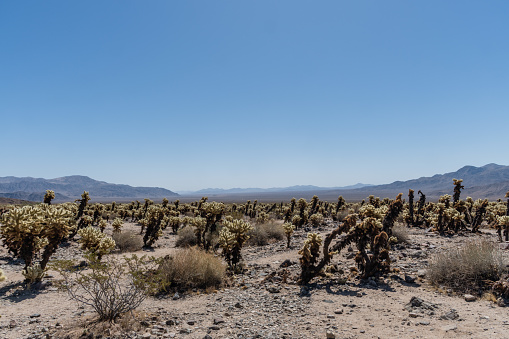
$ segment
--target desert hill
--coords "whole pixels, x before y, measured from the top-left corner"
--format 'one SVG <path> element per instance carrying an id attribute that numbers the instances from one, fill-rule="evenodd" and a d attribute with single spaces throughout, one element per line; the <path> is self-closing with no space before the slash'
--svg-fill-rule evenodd
<path id="1" fill-rule="evenodd" d="M 42 201 L 46 190 L 51 190 L 55 191 L 55 201 L 70 201 L 79 198 L 84 191 L 88 191 L 93 201 L 106 201 L 115 199 L 122 201 L 147 198 L 154 199 L 169 198 L 178 196 L 178 194 L 166 189 L 157 187 L 135 187 L 127 185 L 109 183 L 92 179 L 86 176 L 75 175 L 52 179 L 35 178 L 27 177 L 0 177 L 0 196 L 2 197 L 35 201 Z"/>

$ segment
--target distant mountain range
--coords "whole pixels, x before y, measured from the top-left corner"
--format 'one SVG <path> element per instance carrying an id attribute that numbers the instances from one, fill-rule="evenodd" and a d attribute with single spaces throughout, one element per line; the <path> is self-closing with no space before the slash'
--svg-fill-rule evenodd
<path id="1" fill-rule="evenodd" d="M 43 200 L 44 193 L 48 189 L 55 191 L 56 195 L 55 201 L 71 201 L 79 198 L 85 190 L 89 192 L 93 201 L 127 201 L 146 198 L 157 199 L 178 197 L 181 201 L 191 201 L 206 195 L 212 200 L 228 202 L 251 200 L 270 202 L 285 201 L 293 197 L 310 199 L 313 195 L 317 195 L 321 200 L 336 201 L 339 195 L 350 201 L 359 201 L 372 194 L 381 198 L 388 197 L 393 198 L 399 193 L 403 193 L 406 198 L 409 189 L 415 190 L 417 197 L 417 191 L 421 190 L 429 200 L 436 200 L 440 196 L 446 194 L 453 194 L 453 179 L 463 179 L 464 190 L 461 195 L 463 199 L 470 195 L 473 199 L 486 198 L 492 200 L 503 199 L 509 188 L 509 166 L 490 164 L 481 167 L 465 166 L 455 172 L 434 175 L 430 177 L 423 177 L 406 181 L 397 181 L 389 184 L 375 185 L 358 184 L 349 186 L 331 188 L 306 185 L 302 185 L 280 188 L 240 188 L 224 189 L 212 188 L 191 192 L 180 192 L 180 195 L 164 188 L 150 187 L 135 187 L 124 185 L 113 184 L 95 180 L 85 176 L 71 176 L 53 179 L 6 177 L 0 177 L 0 197 L 12 199 L 19 199 L 39 202 Z"/>
<path id="2" fill-rule="evenodd" d="M 336 201 L 340 195 L 349 201 L 359 201 L 371 195 L 393 198 L 399 193 L 403 193 L 406 199 L 409 189 L 413 189 L 417 198 L 417 191 L 421 190 L 429 200 L 435 200 L 445 194 L 453 194 L 453 179 L 463 179 L 464 190 L 461 195 L 462 199 L 469 196 L 475 199 L 486 198 L 492 200 L 503 199 L 509 188 L 509 166 L 489 164 L 481 167 L 465 166 L 455 172 L 434 175 L 430 177 L 423 177 L 406 181 L 397 181 L 389 184 L 379 185 L 366 185 L 360 184 L 337 188 L 328 188 L 312 186 L 294 186 L 286 188 L 279 188 L 260 190 L 255 192 L 254 189 L 239 189 L 225 190 L 211 189 L 193 192 L 194 197 L 201 194 L 208 195 L 209 199 L 227 202 L 258 199 L 258 201 L 273 202 L 289 200 L 293 197 L 310 199 L 313 195 L 317 195 L 321 200 Z"/>
<path id="3" fill-rule="evenodd" d="M 115 199 L 121 201 L 146 198 L 155 199 L 169 198 L 178 196 L 178 194 L 164 188 L 152 187 L 133 187 L 128 185 L 114 184 L 95 180 L 85 176 L 75 175 L 52 179 L 35 178 L 27 177 L 0 177 L 0 197 L 33 201 L 42 202 L 46 190 L 51 190 L 55 191 L 55 201 L 71 201 L 79 198 L 84 191 L 88 191 L 93 201 L 111 201 Z"/>
<path id="4" fill-rule="evenodd" d="M 315 191 L 319 191 L 337 189 L 342 189 L 346 190 L 366 187 L 373 186 L 373 185 L 358 183 L 354 185 L 345 186 L 341 187 L 322 187 L 310 185 L 298 185 L 287 187 L 261 188 L 233 188 L 229 189 L 213 188 L 209 188 L 196 191 L 186 191 L 178 192 L 179 194 L 188 195 L 196 195 L 219 194 L 225 194 L 248 193 L 256 193 L 279 192 L 294 192 Z"/>

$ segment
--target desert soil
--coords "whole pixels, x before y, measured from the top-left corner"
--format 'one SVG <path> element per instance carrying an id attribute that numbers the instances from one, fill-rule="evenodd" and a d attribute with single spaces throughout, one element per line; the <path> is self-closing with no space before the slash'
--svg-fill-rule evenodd
<path id="1" fill-rule="evenodd" d="M 482 237 L 496 241 L 496 236 L 490 230 L 484 230 L 482 235 L 459 235 L 443 237 L 418 229 L 410 229 L 409 243 L 397 245 L 398 249 L 391 251 L 392 267 L 401 270 L 376 280 L 362 281 L 354 277 L 346 280 L 350 267 L 354 266 L 353 252 L 345 250 L 334 258 L 333 262 L 338 272 L 314 279 L 308 286 L 302 287 L 294 283 L 300 271 L 297 253 L 306 237 L 306 230 L 297 230 L 292 240 L 292 248 L 287 250 L 285 240 L 264 246 L 250 246 L 242 249 L 247 268 L 246 272 L 233 278 L 229 285 L 216 291 L 194 291 L 158 298 L 148 297 L 137 310 L 116 324 L 107 325 L 94 323 L 96 315 L 91 307 L 79 305 L 51 283 L 58 278 L 56 272 L 49 271 L 46 285 L 37 290 L 25 290 L 22 286 L 22 261 L 12 259 L 5 248 L 0 248 L 0 265 L 8 279 L 0 284 L 0 338 L 73 338 L 82 336 L 88 338 L 172 338 L 509 338 L 509 309 L 482 298 L 467 302 L 463 296 L 431 286 L 427 281 L 424 273 L 431 256 L 448 248 L 458 246 L 472 238 Z M 139 252 L 162 257 L 175 250 L 175 236 L 166 231 L 153 251 Z M 59 249 L 53 258 L 82 260 L 82 252 L 75 243 Z M 317 229 L 325 235 L 331 230 L 332 226 Z M 124 229 L 139 229 L 135 224 L 125 224 Z M 281 267 L 285 261 L 291 263 L 287 268 Z"/>

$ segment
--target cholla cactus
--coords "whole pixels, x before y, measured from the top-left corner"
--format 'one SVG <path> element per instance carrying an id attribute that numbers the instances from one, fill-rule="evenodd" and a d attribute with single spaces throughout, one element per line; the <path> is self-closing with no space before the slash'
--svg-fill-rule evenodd
<path id="1" fill-rule="evenodd" d="M 219 234 L 219 245 L 223 251 L 222 253 L 226 260 L 231 270 L 235 272 L 239 272 L 241 268 L 239 264 L 242 258 L 241 253 L 242 245 L 249 239 L 248 232 L 253 228 L 249 223 L 242 220 L 234 219 L 229 220 L 224 220 L 222 229 Z"/>
<path id="2" fill-rule="evenodd" d="M 460 198 L 461 190 L 465 188 L 464 187 L 462 184 L 463 180 L 462 179 L 456 180 L 458 179 L 453 179 L 454 187 L 455 185 L 454 189 L 453 202 L 454 203 L 458 202 Z"/>
<path id="3" fill-rule="evenodd" d="M 116 245 L 113 239 L 92 226 L 89 226 L 78 231 L 81 238 L 79 241 L 81 244 L 82 249 L 90 253 L 96 254 L 99 260 L 100 260 L 102 256 L 109 253 L 114 249 Z"/>
<path id="4" fill-rule="evenodd" d="M 383 228 L 383 232 L 387 233 L 388 237 L 392 236 L 392 228 L 396 219 L 401 212 L 403 208 L 402 195 L 402 193 L 399 193 L 394 201 L 391 202 L 385 215 L 382 222 Z"/>
<path id="5" fill-rule="evenodd" d="M 51 256 L 56 250 L 63 239 L 67 238 L 74 227 L 74 223 L 73 212 L 61 206 L 57 207 L 51 205 L 42 204 L 33 206 L 26 206 L 18 208 L 13 208 L 2 215 L 0 228 L 1 238 L 4 244 L 9 250 L 13 254 L 22 258 L 25 263 L 24 270 L 26 270 L 34 265 L 34 261 L 38 254 L 42 251 L 42 257 L 39 264 L 42 270 L 44 270 Z"/>
<path id="6" fill-rule="evenodd" d="M 256 222 L 260 224 L 264 224 L 264 223 L 268 222 L 269 218 L 269 215 L 265 212 L 261 211 L 260 213 L 259 211 L 257 218 L 256 217 Z"/>
<path id="7" fill-rule="evenodd" d="M 42 280 L 45 274 L 46 270 L 40 267 L 42 266 L 38 263 L 36 263 L 32 265 L 23 270 L 22 273 L 25 278 L 25 282 L 26 281 L 31 284 L 32 283 Z"/>
<path id="8" fill-rule="evenodd" d="M 414 226 L 415 222 L 414 215 L 414 190 L 410 189 L 409 190 L 408 196 L 409 198 L 408 209 L 408 213 L 404 219 L 407 224 L 407 226 Z"/>
<path id="9" fill-rule="evenodd" d="M 505 241 L 509 241 L 509 216 L 497 216 L 496 219 L 496 224 L 497 232 L 499 239 L 500 242 L 502 242 L 502 229 L 504 235 Z"/>
<path id="10" fill-rule="evenodd" d="M 117 233 L 121 233 L 121 231 L 123 224 L 123 220 L 119 218 L 115 218 L 112 224 L 113 230 L 114 228 L 113 232 Z"/>
<path id="11" fill-rule="evenodd" d="M 285 234 L 287 238 L 287 248 L 290 248 L 291 237 L 294 232 L 295 228 L 295 226 L 290 223 L 284 223 L 282 226 Z"/>
<path id="12" fill-rule="evenodd" d="M 153 205 L 148 208 L 145 217 L 147 221 L 147 225 L 145 234 L 143 238 L 144 246 L 151 247 L 158 239 L 162 234 L 162 228 L 161 224 L 164 217 L 164 209 L 157 205 Z"/>
<path id="13" fill-rule="evenodd" d="M 312 214 L 309 219 L 310 223 L 315 227 L 317 227 L 320 225 L 324 222 L 324 218 L 322 214 L 318 213 L 314 213 L 316 214 Z"/>
<path id="14" fill-rule="evenodd" d="M 320 235 L 316 233 L 308 233 L 307 237 L 302 248 L 302 249 L 297 253 L 301 255 L 300 262 L 302 270 L 309 271 L 311 267 L 317 263 L 320 253 L 319 254 L 320 247 L 322 244 L 322 239 Z"/>
<path id="15" fill-rule="evenodd" d="M 51 190 L 46 190 L 46 192 L 44 198 L 43 203 L 50 205 L 51 205 L 51 200 L 55 198 L 55 192 Z"/>
<path id="16" fill-rule="evenodd" d="M 107 226 L 107 221 L 103 219 L 100 219 L 98 226 L 99 226 L 101 232 L 105 232 L 104 231 Z"/>
<path id="17" fill-rule="evenodd" d="M 2 269 L 0 269 L 0 282 L 2 282 L 6 280 L 6 277 Z"/>

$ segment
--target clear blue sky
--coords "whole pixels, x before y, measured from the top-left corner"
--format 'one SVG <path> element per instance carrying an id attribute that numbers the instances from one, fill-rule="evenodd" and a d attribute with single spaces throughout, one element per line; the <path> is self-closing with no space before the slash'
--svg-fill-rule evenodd
<path id="1" fill-rule="evenodd" d="M 158 186 L 178 191 L 215 187 L 266 187 L 298 185 L 341 186 L 359 182 L 377 184 L 454 171 L 465 165 L 480 166 L 492 162 L 508 166 L 509 88 L 509 1 L 267 1 L 111 1 L 0 1 L 0 127 L 1 154 L 0 176 L 26 176 L 50 178 L 78 174 L 109 182 L 143 186 Z"/>

